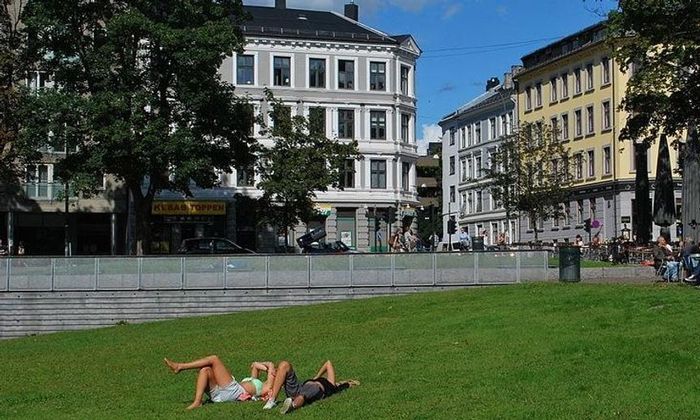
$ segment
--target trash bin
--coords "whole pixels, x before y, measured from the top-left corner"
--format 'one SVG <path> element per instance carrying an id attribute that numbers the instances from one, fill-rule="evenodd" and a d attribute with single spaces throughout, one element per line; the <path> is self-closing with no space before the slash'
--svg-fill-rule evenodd
<path id="1" fill-rule="evenodd" d="M 475 251 L 484 251 L 484 238 L 480 236 L 476 236 L 472 238 L 472 250 Z"/>
<path id="2" fill-rule="evenodd" d="M 580 248 L 576 246 L 561 246 L 559 249 L 559 279 L 563 282 L 581 282 L 581 257 Z"/>

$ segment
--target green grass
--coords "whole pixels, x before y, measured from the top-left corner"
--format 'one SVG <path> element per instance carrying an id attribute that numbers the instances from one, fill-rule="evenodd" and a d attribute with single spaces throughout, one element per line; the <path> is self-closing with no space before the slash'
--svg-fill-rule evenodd
<path id="1" fill-rule="evenodd" d="M 586 285 L 580 284 L 534 284 L 354 301 L 335 304 L 139 325 L 129 325 L 94 331 L 67 333 L 0 342 L 0 418 L 103 418 L 126 419 L 155 418 L 273 418 L 280 414 L 261 412 L 261 403 L 209 404 L 191 414 L 184 411 L 193 393 L 194 371 L 173 376 L 161 363 L 163 355 L 181 360 L 217 353 L 239 378 L 252 360 L 289 358 L 302 377 L 310 376 L 327 357 L 335 362 L 340 378 L 358 378 L 362 385 L 297 412 L 294 417 L 318 419 L 351 418 L 518 418 L 554 419 L 571 418 L 700 418 L 700 326 L 698 322 L 700 295 L 693 288 L 674 286 Z"/>

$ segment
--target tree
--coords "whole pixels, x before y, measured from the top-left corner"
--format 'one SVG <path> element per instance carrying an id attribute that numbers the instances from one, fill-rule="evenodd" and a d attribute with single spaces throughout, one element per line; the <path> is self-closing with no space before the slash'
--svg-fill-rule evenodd
<path id="1" fill-rule="evenodd" d="M 254 118 L 245 102 L 234 95 L 233 87 L 220 79 L 219 70 L 225 57 L 241 51 L 244 41 L 239 26 L 245 19 L 241 0 L 93 0 L 42 0 L 28 4 L 25 23 L 31 40 L 31 57 L 43 70 L 53 73 L 57 91 L 40 91 L 34 105 L 51 104 L 50 95 L 60 95 L 73 106 L 62 118 L 74 121 L 81 129 L 77 153 L 71 153 L 58 167 L 59 173 L 72 178 L 110 173 L 123 182 L 134 210 L 135 246 L 130 252 L 140 254 L 148 251 L 150 243 L 150 213 L 154 198 L 161 190 L 174 190 L 190 196 L 193 185 L 208 189 L 217 183 L 217 170 L 229 172 L 232 166 L 244 166 L 252 162 L 250 130 Z M 44 118 L 33 118 L 34 125 L 26 130 L 26 140 L 36 146 L 51 141 L 51 125 L 56 123 Z M 39 106 L 30 111 L 37 114 L 51 115 L 51 109 Z"/>
<path id="2" fill-rule="evenodd" d="M 261 148 L 257 165 L 260 181 L 257 187 L 264 191 L 261 203 L 264 210 L 264 221 L 284 230 L 286 244 L 288 244 L 289 231 L 301 222 L 308 222 L 317 214 L 314 204 L 317 192 L 325 192 L 330 187 L 342 189 L 341 174 L 347 160 L 358 158 L 357 141 L 343 142 L 326 138 L 325 127 L 320 122 L 322 117 L 312 114 L 309 119 L 302 116 L 291 116 L 291 110 L 273 97 L 272 93 L 268 90 L 265 95 L 271 108 L 270 115 L 274 124 L 272 128 L 264 128 L 262 133 L 271 135 L 274 141 L 273 146 Z"/>
<path id="3" fill-rule="evenodd" d="M 626 126 L 621 132 L 621 140 L 652 142 L 662 134 L 680 139 L 687 133 L 694 133 L 700 120 L 700 33 L 696 30 L 700 25 L 700 2 L 692 0 L 625 0 L 619 2 L 618 9 L 610 12 L 608 25 L 610 42 L 615 56 L 623 70 L 631 73 L 622 107 L 631 114 Z M 684 233 L 700 241 L 700 229 L 695 229 L 690 225 L 693 220 L 700 221 L 700 154 L 696 153 L 697 147 L 689 145 L 682 151 L 683 196 L 683 213 Z M 690 136 L 688 143 L 697 140 Z"/>
<path id="4" fill-rule="evenodd" d="M 557 133 L 551 127 L 540 122 L 535 123 L 524 123 L 513 134 L 506 136 L 496 153 L 492 155 L 491 167 L 485 170 L 493 198 L 505 209 L 507 219 L 523 215 L 528 217 L 531 223 L 535 225 L 535 241 L 538 241 L 537 221 L 563 217 L 562 204 L 569 199 L 572 182 L 569 151 L 557 138 Z"/>
<path id="5" fill-rule="evenodd" d="M 675 204 L 674 185 L 671 168 L 670 155 L 668 145 L 667 136 L 661 135 L 655 182 L 654 209 L 654 221 L 657 225 L 662 227 L 662 234 L 670 243 L 670 232 L 668 227 L 675 222 L 676 218 Z"/>
<path id="6" fill-rule="evenodd" d="M 20 16 L 25 6 L 26 0 L 0 0 L 0 184 L 14 184 L 18 179 L 18 165 L 21 154 L 17 142 L 20 125 L 19 111 L 24 97 L 18 83 L 24 74 L 22 63 L 23 37 L 19 24 Z"/>

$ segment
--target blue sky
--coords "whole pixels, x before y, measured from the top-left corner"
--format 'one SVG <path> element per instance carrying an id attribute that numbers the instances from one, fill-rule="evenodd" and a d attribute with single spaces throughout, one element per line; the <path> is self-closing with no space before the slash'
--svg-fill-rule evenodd
<path id="1" fill-rule="evenodd" d="M 418 118 L 418 136 L 420 141 L 437 140 L 441 130 L 435 125 L 442 117 L 484 91 L 487 79 L 494 76 L 501 78 L 511 65 L 520 64 L 520 58 L 527 53 L 603 19 L 603 14 L 617 5 L 617 0 L 354 0 L 360 6 L 360 22 L 393 35 L 411 33 L 425 53 L 418 63 L 417 84 L 419 105 Z M 294 8 L 342 11 L 345 0 L 287 0 L 287 7 Z M 244 0 L 244 4 L 274 6 L 274 0 Z"/>

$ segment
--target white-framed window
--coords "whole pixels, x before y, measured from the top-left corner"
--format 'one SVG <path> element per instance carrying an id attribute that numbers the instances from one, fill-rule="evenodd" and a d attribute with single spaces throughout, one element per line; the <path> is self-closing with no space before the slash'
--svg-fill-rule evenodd
<path id="1" fill-rule="evenodd" d="M 583 179 L 583 156 L 581 153 L 577 153 L 574 158 L 575 158 L 575 175 L 577 180 L 579 180 Z"/>
<path id="2" fill-rule="evenodd" d="M 538 82 L 535 87 L 535 107 L 537 107 L 538 108 L 542 106 L 542 83 Z"/>
<path id="3" fill-rule="evenodd" d="M 609 146 L 604 146 L 603 149 L 603 171 L 604 175 L 608 175 L 611 174 L 611 147 Z"/>
<path id="4" fill-rule="evenodd" d="M 582 110 L 578 109 L 574 111 L 575 117 L 575 136 L 580 138 L 583 134 L 583 129 Z"/>
<path id="5" fill-rule="evenodd" d="M 454 175 L 456 169 L 455 156 L 450 156 L 449 159 L 449 175 Z"/>
<path id="6" fill-rule="evenodd" d="M 594 150 L 588 150 L 587 153 L 587 165 L 588 169 L 587 174 L 588 178 L 594 178 L 595 176 L 595 154 Z"/>
<path id="7" fill-rule="evenodd" d="M 30 71 L 27 75 L 27 86 L 31 91 L 35 91 L 39 89 L 48 88 L 52 88 L 54 85 L 54 78 L 53 73 L 48 72 L 44 71 Z"/>
<path id="8" fill-rule="evenodd" d="M 501 136 L 504 136 L 509 134 L 508 126 L 509 124 L 508 120 L 508 116 L 507 114 L 503 114 L 500 118 L 501 122 Z"/>
<path id="9" fill-rule="evenodd" d="M 386 160 L 370 160 L 370 185 L 372 189 L 386 189 L 387 185 L 386 180 L 387 179 L 386 168 L 387 163 Z"/>
<path id="10" fill-rule="evenodd" d="M 456 200 L 456 194 L 455 192 L 456 190 L 454 185 L 449 187 L 449 197 L 450 203 L 454 203 Z"/>
<path id="11" fill-rule="evenodd" d="M 472 125 L 470 124 L 468 125 L 467 126 L 467 147 L 470 147 L 473 143 L 473 134 Z"/>
<path id="12" fill-rule="evenodd" d="M 586 66 L 586 70 L 587 80 L 586 87 L 587 91 L 593 90 L 594 88 L 594 67 L 593 63 L 588 63 Z"/>
<path id="13" fill-rule="evenodd" d="M 402 185 L 402 191 L 406 192 L 410 191 L 410 178 L 411 164 L 407 162 L 402 162 L 402 175 L 401 179 Z"/>
<path id="14" fill-rule="evenodd" d="M 322 57 L 309 57 L 308 62 L 308 88 L 327 88 L 327 59 Z"/>
<path id="15" fill-rule="evenodd" d="M 532 89 L 529 85 L 525 90 L 525 109 L 529 111 L 530 110 L 532 109 Z"/>
<path id="16" fill-rule="evenodd" d="M 337 58 L 337 89 L 344 90 L 355 90 L 356 83 L 355 82 L 355 75 L 356 63 L 354 59 L 349 59 Z"/>
<path id="17" fill-rule="evenodd" d="M 409 143 L 410 141 L 410 122 L 411 118 L 410 114 L 405 113 L 401 113 L 401 140 L 405 143 Z"/>
<path id="18" fill-rule="evenodd" d="M 460 207 L 460 211 L 463 213 L 467 213 L 467 193 L 466 191 L 462 191 L 460 194 L 460 201 L 459 205 Z"/>
<path id="19" fill-rule="evenodd" d="M 569 77 L 568 73 L 562 73 L 561 78 L 561 96 L 564 100 L 564 98 L 568 98 L 569 94 Z"/>
<path id="20" fill-rule="evenodd" d="M 454 146 L 455 144 L 455 139 L 456 129 L 451 129 L 449 132 L 449 142 L 450 146 Z"/>
<path id="21" fill-rule="evenodd" d="M 476 124 L 475 122 L 475 143 L 473 144 L 480 144 L 482 140 L 481 126 L 481 122 L 477 122 Z"/>
<path id="22" fill-rule="evenodd" d="M 386 140 L 386 111 L 380 110 L 371 110 L 370 113 L 370 139 L 375 140 Z"/>
<path id="23" fill-rule="evenodd" d="M 601 61 L 601 82 L 603 86 L 607 85 L 611 83 L 611 61 L 609 57 L 603 57 Z"/>
<path id="24" fill-rule="evenodd" d="M 400 82 L 400 90 L 401 94 L 408 96 L 412 93 L 411 84 L 411 67 L 403 64 L 400 67 L 400 76 L 399 74 Z"/>
<path id="25" fill-rule="evenodd" d="M 495 140 L 497 137 L 497 130 L 496 119 L 497 118 L 493 117 L 489 119 L 489 140 Z"/>
<path id="26" fill-rule="evenodd" d="M 483 192 L 481 191 L 476 191 L 476 196 L 475 200 L 476 204 L 476 213 L 481 213 L 483 210 Z"/>
<path id="27" fill-rule="evenodd" d="M 586 109 L 587 121 L 587 134 L 592 134 L 596 131 L 595 130 L 594 105 L 589 105 Z"/>
<path id="28" fill-rule="evenodd" d="M 608 100 L 602 103 L 602 129 L 607 130 L 611 129 L 612 125 L 612 115 L 611 102 Z"/>
<path id="29" fill-rule="evenodd" d="M 554 102 L 558 101 L 558 88 L 557 83 L 558 85 L 557 78 L 553 76 L 550 80 L 550 102 Z"/>
<path id="30" fill-rule="evenodd" d="M 561 140 L 561 132 L 559 128 L 558 118 L 556 116 L 552 116 L 550 120 L 553 138 L 557 140 Z"/>
<path id="31" fill-rule="evenodd" d="M 355 188 L 355 161 L 351 159 L 346 159 L 341 170 L 341 175 L 340 186 L 344 189 L 350 189 Z"/>
<path id="32" fill-rule="evenodd" d="M 571 220 L 571 206 L 569 202 L 563 204 L 564 210 L 563 208 L 564 218 L 563 216 L 565 226 L 570 226 Z"/>
<path id="33" fill-rule="evenodd" d="M 354 116 L 355 112 L 354 109 L 338 109 L 338 138 L 345 139 L 354 139 Z"/>
<path id="34" fill-rule="evenodd" d="M 282 56 L 274 55 L 272 62 L 272 74 L 273 86 L 282 87 L 292 87 L 292 74 L 293 70 L 292 65 L 292 57 L 288 56 Z"/>
<path id="35" fill-rule="evenodd" d="M 569 139 L 569 117 L 568 113 L 565 113 L 561 115 L 561 137 L 564 141 Z"/>
<path id="36" fill-rule="evenodd" d="M 582 91 L 581 68 L 576 68 L 574 71 L 574 93 L 579 95 Z"/>
<path id="37" fill-rule="evenodd" d="M 386 79 L 387 69 L 387 62 L 371 61 L 369 63 L 369 91 L 386 91 L 387 87 Z"/>
<path id="38" fill-rule="evenodd" d="M 235 64 L 236 70 L 235 72 L 236 76 L 236 84 L 240 86 L 245 85 L 257 85 L 256 74 L 255 70 L 257 66 L 257 56 L 253 54 L 240 54 L 236 56 Z"/>

